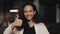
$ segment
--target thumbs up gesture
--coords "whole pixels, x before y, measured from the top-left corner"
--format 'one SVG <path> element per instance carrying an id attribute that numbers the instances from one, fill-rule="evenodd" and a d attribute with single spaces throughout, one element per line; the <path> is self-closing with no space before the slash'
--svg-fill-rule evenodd
<path id="1" fill-rule="evenodd" d="M 22 24 L 22 20 L 18 18 L 20 17 L 17 15 L 15 20 L 12 24 L 11 28 L 13 29 L 17 26 L 21 26 Z"/>

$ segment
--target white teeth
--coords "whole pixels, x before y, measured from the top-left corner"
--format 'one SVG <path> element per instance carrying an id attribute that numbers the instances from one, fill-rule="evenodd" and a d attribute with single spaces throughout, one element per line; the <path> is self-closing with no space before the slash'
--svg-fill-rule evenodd
<path id="1" fill-rule="evenodd" d="M 30 17 L 29 15 L 28 17 Z"/>

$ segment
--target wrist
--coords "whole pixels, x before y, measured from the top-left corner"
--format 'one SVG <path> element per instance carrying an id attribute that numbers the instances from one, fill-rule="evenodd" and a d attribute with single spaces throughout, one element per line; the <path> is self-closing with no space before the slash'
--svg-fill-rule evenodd
<path id="1" fill-rule="evenodd" d="M 12 23 L 11 27 L 13 31 L 14 28 L 14 25 Z"/>

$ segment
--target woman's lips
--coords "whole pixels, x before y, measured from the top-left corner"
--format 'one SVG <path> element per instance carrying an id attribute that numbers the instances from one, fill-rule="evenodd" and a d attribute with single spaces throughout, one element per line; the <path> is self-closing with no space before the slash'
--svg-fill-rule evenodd
<path id="1" fill-rule="evenodd" d="M 32 16 L 30 15 L 31 16 L 26 16 L 29 18 Z"/>

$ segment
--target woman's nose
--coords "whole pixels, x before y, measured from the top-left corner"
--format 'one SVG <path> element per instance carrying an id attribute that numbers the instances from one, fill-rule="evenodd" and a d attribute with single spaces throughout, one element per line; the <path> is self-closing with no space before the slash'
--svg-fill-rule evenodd
<path id="1" fill-rule="evenodd" d="M 30 13 L 31 12 L 27 12 L 28 16 Z"/>

